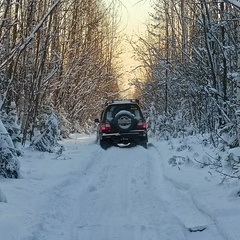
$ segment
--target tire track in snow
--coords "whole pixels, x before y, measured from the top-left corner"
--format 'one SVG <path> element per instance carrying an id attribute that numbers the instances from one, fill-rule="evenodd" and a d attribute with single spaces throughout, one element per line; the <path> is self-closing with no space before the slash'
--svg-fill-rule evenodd
<path id="1" fill-rule="evenodd" d="M 164 202 L 156 193 L 156 177 L 159 173 L 159 169 L 155 169 L 155 162 L 160 160 L 153 156 L 153 150 L 147 150 L 141 147 L 130 148 L 122 149 L 113 147 L 107 150 L 98 163 L 98 167 L 92 176 L 88 186 L 79 198 L 82 203 L 79 213 L 78 231 L 75 235 L 75 239 L 87 239 L 110 240 L 114 239 L 137 240 L 160 240 L 158 239 L 181 240 L 186 239 L 187 231 L 178 219 L 171 215 L 167 210 Z M 153 177 L 152 172 L 155 172 Z"/>
<path id="2" fill-rule="evenodd" d="M 137 189 L 140 189 L 140 195 L 134 198 L 142 200 L 137 202 L 140 209 L 144 207 L 144 211 L 140 211 L 140 217 L 147 219 L 147 228 L 151 229 L 155 229 L 155 233 L 151 239 L 170 239 L 168 240 L 179 239 L 177 240 L 186 239 L 188 232 L 186 228 L 179 219 L 174 216 L 169 209 L 168 202 L 165 201 L 163 197 L 165 193 L 159 184 L 162 180 L 162 174 L 160 165 L 160 160 L 159 156 L 155 150 L 152 148 L 147 152 L 148 158 L 147 156 L 148 161 L 143 161 L 142 163 L 143 167 L 136 169 L 136 179 L 139 179 Z M 146 237 L 141 239 L 147 239 Z"/>
<path id="3" fill-rule="evenodd" d="M 129 216 L 129 208 L 130 204 L 129 199 L 132 171 L 136 163 L 134 159 L 132 158 L 130 149 L 109 148 L 99 160 L 97 169 L 95 167 L 95 172 L 90 176 L 91 181 L 80 198 L 83 203 L 82 208 L 79 213 L 79 224 L 78 239 L 105 239 L 103 240 L 112 239 L 118 239 L 119 236 L 122 239 L 128 239 L 129 235 L 134 234 L 135 230 L 133 229 L 136 227 L 131 224 L 131 220 L 127 221 L 132 216 Z M 128 153 L 128 159 L 122 157 L 122 152 Z"/>
<path id="4" fill-rule="evenodd" d="M 23 239 L 30 240 L 62 240 L 73 240 L 72 231 L 73 233 L 75 214 L 76 208 L 79 204 L 79 194 L 80 190 L 81 182 L 85 182 L 85 178 L 94 166 L 95 162 L 98 160 L 98 156 L 101 155 L 101 149 L 95 148 L 97 150 L 85 151 L 84 158 L 86 158 L 86 163 L 83 168 L 75 169 L 69 174 L 66 175 L 65 178 L 52 187 L 46 189 L 41 193 L 49 197 L 48 202 L 41 203 L 43 211 L 39 213 L 38 220 L 38 224 L 32 229 L 30 235 Z M 74 151 L 76 155 L 80 155 L 82 150 L 81 148 L 79 149 L 73 149 L 69 150 L 70 152 Z M 68 150 L 67 152 L 64 154 L 68 154 Z"/>
<path id="5" fill-rule="evenodd" d="M 30 236 L 24 239 L 31 240 L 103 240 L 157 240 L 161 239 L 168 240 L 198 240 L 207 239 L 207 231 L 212 230 L 212 228 L 200 233 L 190 233 L 185 225 L 183 215 L 201 215 L 189 196 L 189 191 L 183 186 L 169 180 L 165 173 L 161 155 L 153 147 L 147 150 L 141 147 L 127 148 L 119 148 L 113 147 L 104 152 L 99 146 L 89 143 L 76 141 L 76 145 L 75 154 L 86 159 L 83 166 L 73 171 L 70 175 L 66 175 L 65 179 L 52 187 L 46 189 L 46 193 L 51 192 L 48 203 L 43 203 L 43 211 L 40 215 L 38 223 Z M 216 230 L 216 240 L 222 240 L 221 235 Z M 187 209 L 186 206 L 190 207 L 188 213 L 182 212 L 180 208 Z M 202 214 L 205 220 L 206 215 Z"/>
<path id="6" fill-rule="evenodd" d="M 163 162 L 165 160 L 157 148 L 155 149 L 161 159 L 162 178 L 162 182 L 166 185 L 168 189 L 165 193 L 163 197 L 168 204 L 168 208 L 171 209 L 173 215 L 174 215 L 188 228 L 191 233 L 188 239 L 199 240 L 205 239 L 209 236 L 211 236 L 211 240 L 227 240 L 224 234 L 218 226 L 215 220 L 208 212 L 204 211 L 204 207 L 199 204 L 193 193 L 195 191 L 191 187 L 190 182 L 188 185 L 180 182 L 175 181 L 174 179 L 169 177 L 165 172 L 165 168 Z M 174 201 L 171 200 L 174 199 Z"/>

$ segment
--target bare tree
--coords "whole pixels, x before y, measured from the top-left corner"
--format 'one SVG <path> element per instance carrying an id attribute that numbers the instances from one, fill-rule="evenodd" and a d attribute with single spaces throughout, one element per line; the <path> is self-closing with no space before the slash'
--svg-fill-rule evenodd
<path id="1" fill-rule="evenodd" d="M 151 19 L 148 34 L 148 39 L 140 39 L 142 43 L 148 50 L 148 55 L 144 54 L 140 49 L 136 47 L 136 51 L 140 57 L 148 73 L 145 84 L 141 87 L 145 96 L 145 100 L 149 102 L 148 96 L 152 93 L 146 93 L 154 88 L 151 98 L 159 114 L 163 114 L 175 117 L 181 112 L 182 120 L 187 124 L 195 124 L 200 131 L 206 131 L 215 132 L 218 128 L 235 135 L 237 130 L 235 110 L 237 109 L 237 82 L 236 75 L 238 66 L 237 59 L 237 53 L 239 50 L 237 26 L 240 12 L 229 3 L 200 0 L 184 1 L 185 0 L 177 1 L 173 0 L 169 1 L 154 1 L 154 13 L 150 15 Z M 234 145 L 237 143 L 231 142 L 230 145 Z"/>
<path id="2" fill-rule="evenodd" d="M 28 139 L 32 138 L 37 127 L 38 117 L 45 105 L 51 105 L 56 112 L 65 112 L 67 118 L 71 122 L 83 122 L 92 117 L 101 103 L 106 99 L 118 94 L 117 75 L 115 64 L 116 55 L 115 51 L 117 42 L 114 37 L 117 30 L 117 25 L 115 21 L 116 14 L 112 13 L 117 9 L 105 7 L 102 0 L 60 1 L 45 0 L 36 2 L 32 0 L 21 0 L 13 1 L 9 0 L 1 3 L 0 38 L 0 80 L 1 84 L 0 95 L 0 109 L 5 109 L 12 101 L 16 102 L 19 120 L 23 134 L 23 143 Z"/>

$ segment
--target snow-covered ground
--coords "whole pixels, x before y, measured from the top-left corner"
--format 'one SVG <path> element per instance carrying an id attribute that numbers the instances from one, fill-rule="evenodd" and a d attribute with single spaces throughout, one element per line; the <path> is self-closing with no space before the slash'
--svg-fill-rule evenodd
<path id="1" fill-rule="evenodd" d="M 95 136 L 79 135 L 73 135 L 71 139 L 62 141 L 65 150 L 61 155 L 37 152 L 27 148 L 21 160 L 21 179 L 0 179 L 0 240 L 128 240 L 238 240 L 240 236 L 240 199 L 239 194 L 240 188 L 238 180 L 226 179 L 214 170 L 198 162 L 204 163 L 214 152 L 208 145 L 204 146 L 198 138 L 186 139 L 174 139 L 170 141 L 158 141 L 152 140 L 148 149 L 139 146 L 132 148 L 122 148 L 112 147 L 105 151 L 100 148 L 95 142 Z"/>

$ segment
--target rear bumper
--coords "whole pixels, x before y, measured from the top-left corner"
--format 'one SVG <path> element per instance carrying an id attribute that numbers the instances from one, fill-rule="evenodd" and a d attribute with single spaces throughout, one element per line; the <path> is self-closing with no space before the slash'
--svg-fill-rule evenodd
<path id="1" fill-rule="evenodd" d="M 148 141 L 147 132 L 143 130 L 135 130 L 125 133 L 102 133 L 100 137 L 101 140 L 112 141 L 110 142 L 117 143 L 137 143 L 146 142 Z"/>

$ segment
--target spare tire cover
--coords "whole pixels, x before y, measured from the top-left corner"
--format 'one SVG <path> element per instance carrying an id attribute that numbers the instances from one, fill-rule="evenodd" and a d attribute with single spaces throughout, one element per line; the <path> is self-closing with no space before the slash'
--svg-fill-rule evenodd
<path id="1" fill-rule="evenodd" d="M 114 124 L 118 131 L 122 132 L 126 132 L 132 129 L 134 125 L 135 120 L 134 118 L 135 116 L 131 113 L 129 111 L 123 110 L 117 113 L 114 118 Z"/>

